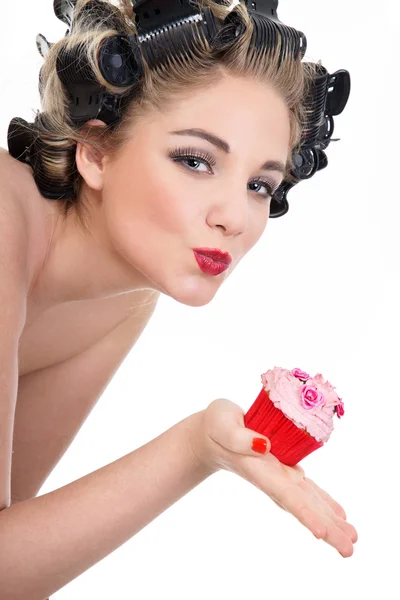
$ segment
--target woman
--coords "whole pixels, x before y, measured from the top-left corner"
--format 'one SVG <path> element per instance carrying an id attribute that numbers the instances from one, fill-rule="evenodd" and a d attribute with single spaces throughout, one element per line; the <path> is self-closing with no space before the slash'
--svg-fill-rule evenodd
<path id="1" fill-rule="evenodd" d="M 3 600 L 46 598 L 123 544 L 189 490 L 220 469 L 231 470 L 261 489 L 305 526 L 345 556 L 351 556 L 358 535 L 340 506 L 305 475 L 301 467 L 288 468 L 271 455 L 269 439 L 262 454 L 253 449 L 253 440 L 261 436 L 243 426 L 243 410 L 227 399 L 218 399 L 142 447 L 95 472 L 41 497 L 34 497 L 71 442 L 88 413 L 147 324 L 162 293 L 193 307 L 209 303 L 227 277 L 263 234 L 270 214 L 271 198 L 291 170 L 292 151 L 300 141 L 304 94 L 314 71 L 303 68 L 300 54 L 283 53 L 279 43 L 267 54 L 251 42 L 253 26 L 244 4 L 234 9 L 206 0 L 201 5 L 221 20 L 231 13 L 243 24 L 242 34 L 211 49 L 201 36 L 199 27 L 185 60 L 178 59 L 147 67 L 144 60 L 143 77 L 126 86 L 110 85 L 98 63 L 98 47 L 114 35 L 135 33 L 134 16 L 128 0 L 120 2 L 119 10 L 107 2 L 78 0 L 75 8 L 67 37 L 47 48 L 40 81 L 43 109 L 34 122 L 14 129 L 15 140 L 27 130 L 31 137 L 21 162 L 1 153 L 0 268 L 1 323 L 0 451 L 0 577 Z M 97 98 L 95 91 L 85 97 L 82 72 L 91 85 L 104 85 L 111 96 Z M 86 118 L 94 102 L 98 102 L 97 118 Z M 218 248 L 219 261 L 203 257 Z M 194 18 L 187 23 L 195 30 Z M 156 477 L 158 494 L 153 496 Z"/>

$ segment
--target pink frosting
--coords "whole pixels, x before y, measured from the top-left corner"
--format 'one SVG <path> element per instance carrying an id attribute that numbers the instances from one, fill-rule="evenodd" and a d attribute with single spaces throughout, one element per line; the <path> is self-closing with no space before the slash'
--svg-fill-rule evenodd
<path id="1" fill-rule="evenodd" d="M 338 396 L 334 387 L 319 374 L 312 377 L 299 369 L 291 370 L 276 367 L 261 375 L 261 381 L 275 407 L 279 409 L 300 428 L 304 429 L 319 442 L 325 443 L 329 438 L 333 430 L 333 417 L 337 412 L 339 417 L 344 414 L 343 402 Z"/>

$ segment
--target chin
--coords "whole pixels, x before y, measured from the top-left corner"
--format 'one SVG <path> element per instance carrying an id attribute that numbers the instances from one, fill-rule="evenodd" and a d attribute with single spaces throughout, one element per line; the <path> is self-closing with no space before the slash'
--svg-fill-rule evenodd
<path id="1" fill-rule="evenodd" d="M 196 307 L 200 307 L 205 306 L 210 303 L 214 296 L 212 298 L 208 297 L 207 299 L 193 298 L 186 299 L 176 298 L 177 301 L 187 306 Z"/>
<path id="2" fill-rule="evenodd" d="M 163 292 L 178 302 L 187 306 L 198 307 L 205 306 L 210 303 L 215 296 L 219 289 L 220 285 L 216 285 L 216 282 L 210 281 L 208 282 L 200 281 L 200 283 L 196 277 L 197 281 L 191 280 L 190 282 L 186 282 L 183 284 L 175 286 L 171 286 Z"/>

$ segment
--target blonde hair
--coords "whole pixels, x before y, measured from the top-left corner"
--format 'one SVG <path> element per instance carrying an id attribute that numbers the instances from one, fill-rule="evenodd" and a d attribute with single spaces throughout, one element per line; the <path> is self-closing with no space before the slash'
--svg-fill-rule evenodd
<path id="1" fill-rule="evenodd" d="M 281 42 L 274 48 L 258 48 L 252 43 L 253 23 L 244 4 L 240 3 L 234 8 L 244 26 L 244 32 L 236 40 L 216 49 L 212 47 L 198 27 L 195 48 L 183 48 L 180 54 L 170 54 L 166 63 L 150 68 L 143 59 L 143 76 L 132 95 L 132 87 L 121 88 L 110 85 L 103 77 L 97 62 L 98 50 L 105 39 L 116 34 L 136 34 L 136 28 L 134 11 L 131 0 L 90 0 L 76 0 L 73 32 L 52 45 L 46 55 L 40 74 L 40 93 L 43 113 L 38 112 L 34 124 L 30 124 L 35 141 L 35 149 L 31 154 L 30 162 L 39 188 L 42 180 L 56 182 L 58 186 L 68 188 L 70 193 L 60 194 L 66 215 L 73 204 L 79 215 L 84 205 L 78 199 L 82 178 L 76 167 L 75 156 L 77 142 L 89 143 L 101 151 L 110 154 L 119 151 L 132 134 L 132 125 L 148 109 L 164 110 L 174 99 L 218 81 L 224 73 L 245 77 L 250 77 L 274 87 L 284 100 L 289 111 L 290 121 L 290 149 L 294 150 L 299 145 L 305 116 L 304 100 L 315 76 L 313 63 L 303 63 L 300 54 L 296 59 L 287 53 L 281 57 Z M 116 124 L 101 128 L 78 125 L 70 118 L 70 98 L 57 73 L 56 63 L 59 53 L 77 50 L 79 57 L 88 62 L 100 86 L 104 86 L 108 93 L 131 97 L 121 118 Z M 230 11 L 231 0 L 226 0 L 226 4 L 218 4 L 210 0 L 198 0 L 199 9 L 209 8 L 217 19 L 224 20 Z M 290 151 L 286 178 L 290 179 L 292 160 Z"/>

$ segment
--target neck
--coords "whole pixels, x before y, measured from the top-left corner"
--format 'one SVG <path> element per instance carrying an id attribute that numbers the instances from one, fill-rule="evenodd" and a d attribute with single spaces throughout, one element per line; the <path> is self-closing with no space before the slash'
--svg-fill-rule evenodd
<path id="1" fill-rule="evenodd" d="M 88 204 L 84 214 L 84 222 L 75 207 L 71 207 L 67 215 L 64 215 L 62 205 L 49 200 L 46 204 L 46 230 L 47 250 L 36 275 L 34 285 L 41 297 L 50 305 L 73 301 L 106 298 L 152 287 L 147 278 L 124 259 L 110 243 L 105 225 L 100 202 Z"/>

